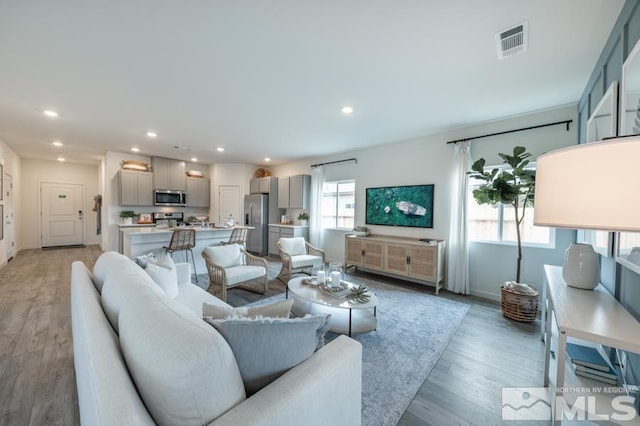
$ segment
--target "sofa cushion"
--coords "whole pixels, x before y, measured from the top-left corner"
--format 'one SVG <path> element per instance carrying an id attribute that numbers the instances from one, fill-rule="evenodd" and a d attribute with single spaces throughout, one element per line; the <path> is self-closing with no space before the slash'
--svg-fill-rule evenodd
<path id="1" fill-rule="evenodd" d="M 305 240 L 303 237 L 295 237 L 291 238 L 280 238 L 279 240 L 280 246 L 284 252 L 291 256 L 302 255 L 307 254 Z"/>
<path id="2" fill-rule="evenodd" d="M 238 244 L 229 244 L 231 245 L 217 246 L 213 246 L 207 247 L 203 250 L 210 259 L 216 264 L 224 268 L 240 265 L 244 264 L 244 256 Z"/>
<path id="3" fill-rule="evenodd" d="M 229 286 L 247 281 L 264 276 L 267 272 L 265 268 L 261 266 L 247 265 L 241 265 L 225 268 L 226 284 Z"/>
<path id="4" fill-rule="evenodd" d="M 118 333 L 119 331 L 118 320 L 120 311 L 123 303 L 128 297 L 133 288 L 140 286 L 148 286 L 155 292 L 162 294 L 166 297 L 162 289 L 153 281 L 151 277 L 147 274 L 132 261 L 119 264 L 119 268 L 108 274 L 103 286 L 101 296 L 101 301 L 104 312 L 114 330 Z"/>
<path id="5" fill-rule="evenodd" d="M 120 264 L 124 262 L 128 264 L 129 260 L 125 255 L 112 251 L 103 253 L 99 256 L 94 265 L 93 272 L 93 281 L 97 290 L 101 293 L 104 282 L 109 272 L 118 269 Z"/>
<path id="6" fill-rule="evenodd" d="M 202 313 L 203 317 L 208 317 L 212 319 L 224 319 L 232 317 L 240 317 L 255 318 L 260 317 L 283 318 L 289 318 L 294 299 L 286 299 L 275 302 L 261 305 L 247 307 L 239 307 L 235 308 L 218 304 L 203 303 L 202 308 Z"/>
<path id="7" fill-rule="evenodd" d="M 149 262 L 156 262 L 157 260 L 154 253 L 152 252 L 147 254 L 138 256 L 134 258 L 133 257 L 134 262 L 144 269 L 146 267 Z"/>
<path id="8" fill-rule="evenodd" d="M 145 268 L 146 272 L 153 280 L 169 297 L 174 298 L 177 296 L 179 291 L 178 286 L 178 278 L 176 266 L 171 257 L 167 255 L 164 255 L 154 262 L 148 261 Z"/>
<path id="9" fill-rule="evenodd" d="M 324 344 L 324 336 L 327 330 L 328 316 L 322 315 L 312 316 L 308 315 L 302 318 L 285 319 L 279 318 L 258 318 L 204 319 L 222 334 L 231 347 L 236 360 L 238 364 L 247 395 L 252 395 L 279 377 L 287 371 L 305 360 Z"/>
<path id="10" fill-rule="evenodd" d="M 245 399 L 244 388 L 235 358 L 229 346 L 223 337 L 190 310 L 175 300 L 155 293 L 149 287 L 137 286 L 124 303 L 119 315 L 120 344 L 128 367 L 144 402 L 156 422 L 161 425 L 195 425 L 208 424 L 225 412 Z"/>
<path id="11" fill-rule="evenodd" d="M 316 263 L 322 263 L 322 258 L 318 256 L 303 254 L 305 255 L 297 255 L 291 258 L 291 268 L 297 268 L 314 265 Z"/>
<path id="12" fill-rule="evenodd" d="M 231 308 L 230 305 L 194 284 L 187 283 L 179 285 L 179 293 L 175 300 L 190 309 L 197 317 L 202 317 L 202 309 L 203 303 L 213 304 Z"/>

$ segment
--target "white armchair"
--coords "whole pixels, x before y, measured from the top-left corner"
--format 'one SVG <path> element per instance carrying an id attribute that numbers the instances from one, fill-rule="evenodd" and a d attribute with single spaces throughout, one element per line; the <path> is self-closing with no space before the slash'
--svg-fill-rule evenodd
<path id="1" fill-rule="evenodd" d="M 313 246 L 302 237 L 296 237 L 292 238 L 280 238 L 277 244 L 278 245 L 280 257 L 282 262 L 282 268 L 277 278 L 287 284 L 293 273 L 301 272 L 309 274 L 307 269 L 312 267 L 316 263 L 324 263 L 325 256 L 324 251 Z"/>
<path id="2" fill-rule="evenodd" d="M 238 287 L 259 293 L 264 294 L 267 288 L 267 263 L 265 259 L 252 255 L 247 252 L 238 244 L 229 244 L 231 245 L 215 246 L 206 247 L 201 254 L 205 260 L 209 277 L 209 286 L 207 291 L 226 302 L 227 291 L 229 288 Z"/>

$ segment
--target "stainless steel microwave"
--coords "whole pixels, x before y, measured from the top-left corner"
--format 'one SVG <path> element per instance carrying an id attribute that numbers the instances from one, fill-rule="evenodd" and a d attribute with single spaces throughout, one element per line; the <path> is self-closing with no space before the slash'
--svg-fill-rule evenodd
<path id="1" fill-rule="evenodd" d="M 186 194 L 184 191 L 168 190 L 154 190 L 154 205 L 159 206 L 186 206 Z"/>

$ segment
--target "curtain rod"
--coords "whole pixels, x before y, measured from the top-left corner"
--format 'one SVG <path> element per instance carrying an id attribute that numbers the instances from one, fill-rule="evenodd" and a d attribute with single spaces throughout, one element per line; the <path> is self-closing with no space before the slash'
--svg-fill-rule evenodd
<path id="1" fill-rule="evenodd" d="M 511 130 L 494 133 L 478 136 L 467 138 L 455 140 L 447 142 L 447 144 L 463 142 L 472 140 L 477 139 L 500 135 L 529 130 L 534 129 L 545 127 L 553 126 L 561 124 L 566 124 L 566 130 L 569 131 L 569 124 L 573 122 L 573 120 L 566 120 L 562 121 L 544 124 Z"/>
<path id="2" fill-rule="evenodd" d="M 350 161 L 354 161 L 357 165 L 357 159 L 355 158 L 350 158 L 348 159 L 340 160 L 328 162 L 320 163 L 311 165 L 310 167 L 313 168 L 321 166 L 326 165 L 344 162 Z"/>

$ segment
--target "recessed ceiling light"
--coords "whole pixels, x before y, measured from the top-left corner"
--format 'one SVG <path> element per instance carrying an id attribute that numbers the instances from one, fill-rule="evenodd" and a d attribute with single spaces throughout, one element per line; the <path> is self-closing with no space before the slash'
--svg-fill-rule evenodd
<path id="1" fill-rule="evenodd" d="M 349 106 L 346 106 L 342 108 L 342 112 L 345 114 L 351 114 L 353 112 L 353 108 Z"/>
<path id="2" fill-rule="evenodd" d="M 265 157 L 264 161 L 269 162 L 271 161 L 271 158 L 269 157 Z"/>
<path id="3" fill-rule="evenodd" d="M 64 162 L 65 160 L 65 158 L 61 156 L 56 159 L 61 162 Z"/>
<path id="4" fill-rule="evenodd" d="M 59 147 L 63 146 L 63 143 L 59 141 L 55 141 L 51 143 L 53 144 L 51 145 L 57 146 L 55 147 Z"/>
<path id="5" fill-rule="evenodd" d="M 133 147 L 132 146 L 131 151 L 135 152 L 139 152 L 141 150 L 137 147 Z"/>
<path id="6" fill-rule="evenodd" d="M 155 138 L 157 137 L 157 133 L 156 133 L 152 131 L 148 131 L 146 134 L 147 137 L 151 138 Z"/>
<path id="7" fill-rule="evenodd" d="M 48 117 L 54 118 L 59 116 L 59 113 L 55 111 L 51 110 L 43 110 L 42 113 Z"/>
<path id="8" fill-rule="evenodd" d="M 194 157 L 192 157 L 191 160 L 193 162 L 197 162 L 198 160 L 198 158 Z"/>
<path id="9" fill-rule="evenodd" d="M 222 147 L 218 147 L 217 150 L 219 152 L 224 152 L 224 148 Z"/>

